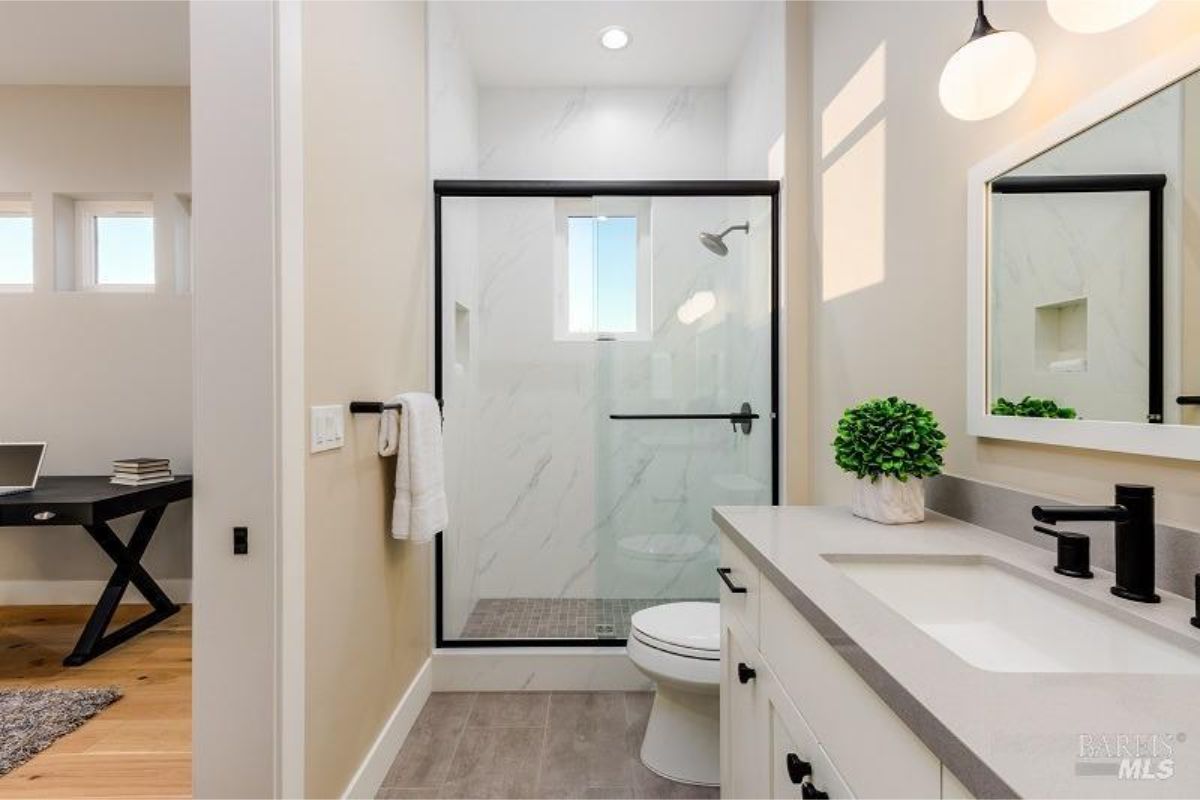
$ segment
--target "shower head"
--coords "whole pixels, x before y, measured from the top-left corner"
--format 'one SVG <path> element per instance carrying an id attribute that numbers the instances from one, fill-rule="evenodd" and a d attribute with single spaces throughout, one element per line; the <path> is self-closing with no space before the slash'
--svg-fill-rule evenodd
<path id="1" fill-rule="evenodd" d="M 731 232 L 737 230 L 749 233 L 749 222 L 738 225 L 734 225 L 727 228 L 719 234 L 714 234 L 706 232 L 700 232 L 699 237 L 702 244 L 709 250 L 715 254 L 722 257 L 726 256 L 729 252 L 728 247 L 724 241 L 725 236 Z"/>

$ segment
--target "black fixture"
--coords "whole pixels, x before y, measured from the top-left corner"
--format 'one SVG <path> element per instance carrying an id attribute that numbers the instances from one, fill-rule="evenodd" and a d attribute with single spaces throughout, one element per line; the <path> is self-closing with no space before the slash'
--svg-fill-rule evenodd
<path id="1" fill-rule="evenodd" d="M 1115 523 L 1115 543 L 1116 559 L 1115 584 L 1111 590 L 1113 594 L 1128 600 L 1147 603 L 1157 603 L 1162 599 L 1155 591 L 1155 546 L 1154 489 L 1150 486 L 1130 484 L 1117 484 L 1115 488 L 1115 503 L 1109 506 L 1033 506 L 1032 513 L 1035 520 L 1052 525 L 1065 521 L 1111 521 Z"/>
<path id="2" fill-rule="evenodd" d="M 678 413 L 610 414 L 609 418 L 613 420 L 725 420 L 731 423 L 735 431 L 740 427 L 742 433 L 748 435 L 752 429 L 752 421 L 760 418 L 760 414 L 754 413 L 749 402 L 744 402 L 737 412 L 700 414 Z"/>
<path id="3" fill-rule="evenodd" d="M 774 180 L 551 181 L 525 180 L 438 180 L 433 180 L 433 310 L 434 394 L 441 404 L 444 400 L 443 259 L 443 203 L 446 198 L 467 198 L 508 197 L 531 198 L 622 196 L 627 197 L 763 197 L 770 201 L 770 378 L 771 384 L 770 409 L 763 414 L 768 423 L 771 442 L 771 504 L 778 505 L 780 501 L 780 446 L 778 426 L 780 341 L 780 182 Z M 486 639 L 447 638 L 444 630 L 445 602 L 443 595 L 445 563 L 443 536 L 441 531 L 434 536 L 435 641 L 438 648 L 574 647 L 625 647 L 626 638 L 532 638 Z M 383 403 L 357 401 L 351 405 L 351 413 L 379 413 Z M 734 426 L 746 425 L 759 414 L 747 419 L 729 419 Z"/>
<path id="4" fill-rule="evenodd" d="M 1190 621 L 1193 626 L 1200 628 L 1200 573 L 1195 576 L 1194 590 L 1195 610 L 1196 614 L 1192 617 Z"/>
<path id="5" fill-rule="evenodd" d="M 748 593 L 746 587 L 736 586 L 731 580 L 729 576 L 731 572 L 731 568 L 727 567 L 718 567 L 716 571 L 730 592 L 736 594 Z"/>
<path id="6" fill-rule="evenodd" d="M 1164 228 L 1163 195 L 1167 179 L 1165 174 L 1148 173 L 1144 174 L 1114 174 L 1004 177 L 991 181 L 990 192 L 997 194 L 1103 193 L 1147 191 L 1149 207 L 1149 238 L 1148 253 L 1149 289 L 1148 343 L 1149 369 L 1147 422 L 1160 425 L 1164 420 L 1164 259 L 1163 232 Z"/>
<path id="7" fill-rule="evenodd" d="M 1176 404 L 1183 405 L 1200 405 L 1200 395 L 1182 395 L 1177 397 Z"/>
<path id="8" fill-rule="evenodd" d="M 737 675 L 738 679 L 741 684 L 746 684 L 757 677 L 756 670 L 743 662 L 739 662 L 737 666 Z"/>
<path id="9" fill-rule="evenodd" d="M 236 555 L 244 555 L 248 554 L 248 528 L 244 526 L 235 526 L 233 529 L 233 553 Z"/>
<path id="10" fill-rule="evenodd" d="M 789 779 L 792 783 L 801 786 L 801 797 L 805 800 L 828 800 L 828 794 L 816 788 L 813 782 L 813 768 L 811 763 L 802 759 L 795 753 L 788 753 L 786 757 L 786 767 Z"/>
<path id="11" fill-rule="evenodd" d="M 1093 578 L 1094 574 L 1090 569 L 1090 537 L 1080 533 L 1049 528 L 1035 524 L 1034 530 L 1057 538 L 1057 563 L 1054 569 L 1056 573 L 1071 577 L 1087 579 Z"/>

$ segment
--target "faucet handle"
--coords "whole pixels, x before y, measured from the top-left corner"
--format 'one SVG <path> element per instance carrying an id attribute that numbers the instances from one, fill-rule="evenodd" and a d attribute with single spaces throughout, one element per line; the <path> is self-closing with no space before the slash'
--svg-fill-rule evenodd
<path id="1" fill-rule="evenodd" d="M 1057 573 L 1066 576 L 1084 579 L 1095 577 L 1090 568 L 1090 537 L 1082 533 L 1055 529 L 1035 524 L 1035 531 L 1055 537 L 1057 541 L 1057 563 L 1053 570 Z"/>

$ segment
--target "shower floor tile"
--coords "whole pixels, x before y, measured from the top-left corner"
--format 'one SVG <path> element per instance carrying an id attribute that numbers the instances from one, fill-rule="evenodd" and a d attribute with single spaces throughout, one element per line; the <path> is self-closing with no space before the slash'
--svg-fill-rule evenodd
<path id="1" fill-rule="evenodd" d="M 472 610 L 460 636 L 467 639 L 566 638 L 628 638 L 631 616 L 639 610 L 664 603 L 682 601 L 658 598 L 650 599 L 527 598 L 480 599 Z"/>

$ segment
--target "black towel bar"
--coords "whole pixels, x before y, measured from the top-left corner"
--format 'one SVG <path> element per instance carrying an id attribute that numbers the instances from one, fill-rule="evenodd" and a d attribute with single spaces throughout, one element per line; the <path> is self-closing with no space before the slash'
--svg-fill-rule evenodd
<path id="1" fill-rule="evenodd" d="M 385 410 L 400 408 L 399 404 L 392 404 L 375 401 L 351 401 L 349 405 L 349 410 L 351 414 L 358 414 L 371 413 L 378 414 Z M 444 409 L 444 401 L 439 398 L 438 403 L 440 409 Z"/>

